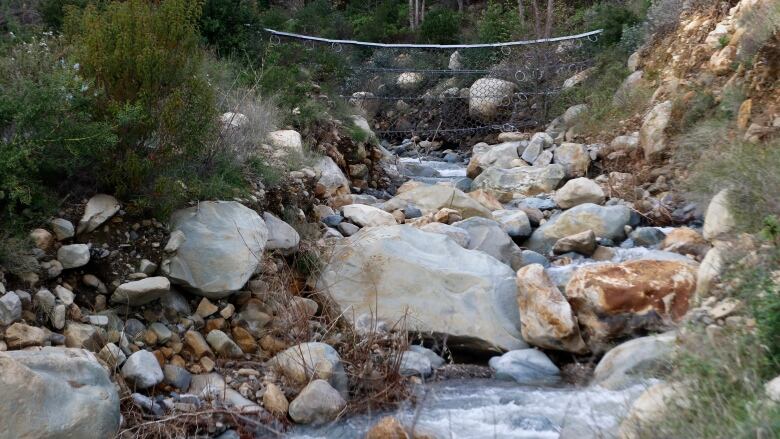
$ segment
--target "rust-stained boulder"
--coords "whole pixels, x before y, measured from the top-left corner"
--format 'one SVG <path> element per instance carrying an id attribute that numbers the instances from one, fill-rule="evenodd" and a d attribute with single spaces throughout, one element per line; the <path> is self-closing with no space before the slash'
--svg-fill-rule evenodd
<path id="1" fill-rule="evenodd" d="M 696 230 L 686 227 L 672 229 L 665 237 L 661 244 L 661 249 L 663 250 L 685 255 L 694 255 L 699 259 L 706 254 L 710 247 L 707 241 Z"/>
<path id="2" fill-rule="evenodd" d="M 582 340 L 576 319 L 569 304 L 558 288 L 549 278 L 540 264 L 532 264 L 517 270 L 517 300 L 521 318 L 521 333 L 525 341 L 538 347 L 580 353 L 587 351 L 585 344 Z"/>
<path id="3" fill-rule="evenodd" d="M 645 260 L 636 260 L 620 263 L 601 264 L 583 267 L 576 271 L 566 286 L 566 295 L 578 319 L 590 349 L 599 350 L 594 347 L 615 338 L 628 335 L 637 330 L 662 329 L 670 323 L 678 321 L 688 310 L 690 298 L 693 294 L 696 286 L 696 265 L 678 261 Z"/>

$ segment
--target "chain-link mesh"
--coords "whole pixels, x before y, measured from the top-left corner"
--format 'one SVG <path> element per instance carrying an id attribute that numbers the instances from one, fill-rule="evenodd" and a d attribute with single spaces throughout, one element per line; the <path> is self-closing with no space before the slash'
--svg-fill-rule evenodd
<path id="1" fill-rule="evenodd" d="M 377 134 L 388 139 L 416 136 L 430 139 L 457 140 L 466 136 L 494 131 L 514 131 L 548 122 L 551 101 L 565 86 L 591 65 L 600 30 L 578 35 L 540 40 L 478 45 L 399 45 L 323 39 L 268 30 L 272 44 L 293 44 L 306 51 L 329 51 L 339 54 L 347 68 L 337 88 L 340 96 L 365 112 Z"/>

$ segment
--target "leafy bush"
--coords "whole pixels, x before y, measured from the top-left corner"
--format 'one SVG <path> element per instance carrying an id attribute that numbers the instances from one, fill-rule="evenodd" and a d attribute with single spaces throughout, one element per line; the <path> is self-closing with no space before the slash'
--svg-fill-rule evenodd
<path id="1" fill-rule="evenodd" d="M 92 113 L 100 97 L 99 90 L 95 90 L 93 83 L 82 78 L 79 66 L 68 61 L 68 51 L 61 38 L 43 35 L 10 46 L 0 59 L 0 170 L 0 207 L 16 221 L 23 220 L 13 212 L 31 207 L 31 212 L 43 214 L 50 209 L 57 194 L 56 188 L 73 176 L 89 181 L 100 153 L 111 150 L 117 139 L 110 122 L 97 119 Z"/>
<path id="2" fill-rule="evenodd" d="M 260 33 L 260 17 L 256 0 L 206 0 L 203 6 L 203 11 L 199 23 L 200 31 L 209 44 L 215 46 L 218 52 L 223 55 L 250 53 L 256 51 L 263 36 Z"/>
<path id="3" fill-rule="evenodd" d="M 439 8 L 435 8 L 426 13 L 425 18 L 420 28 L 420 37 L 425 42 L 437 44 L 452 44 L 457 42 L 460 26 L 460 14 L 449 9 Z"/>
<path id="4" fill-rule="evenodd" d="M 89 0 L 42 0 L 38 6 L 41 17 L 45 25 L 52 29 L 58 30 L 63 27 L 66 11 L 69 7 L 82 8 L 86 6 L 89 2 Z"/>
<path id="5" fill-rule="evenodd" d="M 625 27 L 629 27 L 639 22 L 639 18 L 634 13 L 622 6 L 608 3 L 599 3 L 588 10 L 585 14 L 585 21 L 590 29 L 603 29 L 603 33 L 600 36 L 599 40 L 602 45 L 611 46 L 620 42 Z"/>
<path id="6" fill-rule="evenodd" d="M 405 39 L 411 33 L 408 24 L 408 15 L 409 11 L 407 3 L 390 0 L 381 0 L 378 4 L 366 3 L 350 3 L 347 8 L 346 15 L 352 28 L 353 36 L 360 40 L 382 42 L 392 42 Z"/>
<path id="7" fill-rule="evenodd" d="M 489 43 L 509 41 L 514 36 L 521 34 L 522 30 L 521 24 L 513 5 L 507 4 L 498 0 L 489 0 L 487 6 L 483 11 L 480 19 L 477 25 L 477 34 L 479 43 Z"/>
<path id="8" fill-rule="evenodd" d="M 155 188 L 166 173 L 185 163 L 193 169 L 185 174 L 194 179 L 206 176 L 213 168 L 215 156 L 209 148 L 217 134 L 215 98 L 213 90 L 202 71 L 202 56 L 197 28 L 202 2 L 179 0 L 164 0 L 156 6 L 141 0 L 112 3 L 101 9 L 89 4 L 83 11 L 74 11 L 68 15 L 65 28 L 74 44 L 74 56 L 81 64 L 84 75 L 92 79 L 103 93 L 98 104 L 104 118 L 114 122 L 119 140 L 117 148 L 102 153 L 103 179 L 121 197 L 147 196 L 153 199 L 160 194 L 148 188 Z"/>

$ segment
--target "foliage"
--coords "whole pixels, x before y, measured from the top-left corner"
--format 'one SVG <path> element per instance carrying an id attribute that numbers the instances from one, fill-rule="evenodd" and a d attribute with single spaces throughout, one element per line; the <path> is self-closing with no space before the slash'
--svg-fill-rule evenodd
<path id="1" fill-rule="evenodd" d="M 72 176 L 80 175 L 84 180 L 83 171 L 92 168 L 101 152 L 112 148 L 117 139 L 110 123 L 96 119 L 92 113 L 99 97 L 91 82 L 82 78 L 79 66 L 67 62 L 67 50 L 61 38 L 44 35 L 10 46 L 0 59 L 0 170 L 0 207 L 16 221 L 23 220 L 15 212 L 21 209 L 32 209 L 31 213 L 43 214 L 51 208 L 54 191 L 48 191 L 47 187 L 56 187 Z"/>
<path id="2" fill-rule="evenodd" d="M 438 44 L 453 44 L 457 42 L 460 28 L 460 14 L 452 10 L 441 8 L 436 8 L 426 13 L 425 19 L 420 28 L 420 37 L 424 42 Z"/>
<path id="3" fill-rule="evenodd" d="M 662 421 L 639 437 L 649 438 L 672 437 L 703 437 L 722 438 L 757 437 L 776 438 L 780 425 L 780 405 L 769 402 L 765 396 L 764 383 L 780 374 L 780 286 L 777 274 L 780 267 L 780 255 L 776 246 L 758 254 L 757 260 L 732 267 L 725 276 L 726 284 L 721 294 L 740 299 L 746 306 L 744 319 L 751 318 L 755 319 L 755 330 L 744 324 L 728 325 L 712 337 L 706 336 L 703 328 L 694 326 L 688 331 L 674 361 L 673 372 L 669 380 L 684 383 L 686 391 L 684 400 L 670 402 Z"/>
<path id="4" fill-rule="evenodd" d="M 516 11 L 513 10 L 513 6 L 498 0 L 489 0 L 486 7 L 483 11 L 480 19 L 477 25 L 477 34 L 478 42 L 483 43 L 490 43 L 508 41 L 515 35 L 521 34 L 522 30 Z"/>
<path id="5" fill-rule="evenodd" d="M 23 238 L 13 235 L 6 230 L 0 231 L 0 273 L 4 270 L 10 273 L 18 276 L 26 273 L 38 271 L 39 265 L 37 260 L 34 255 L 32 241 L 28 238 Z"/>
<path id="6" fill-rule="evenodd" d="M 637 23 L 640 19 L 634 13 L 624 7 L 609 3 L 598 3 L 585 12 L 584 20 L 588 29 L 604 29 L 599 39 L 600 44 L 606 46 L 611 46 L 620 42 L 624 28 L 631 26 Z"/>
<path id="7" fill-rule="evenodd" d="M 54 30 L 60 30 L 63 26 L 67 8 L 84 8 L 89 2 L 89 0 L 42 0 L 38 6 L 41 17 L 45 25 Z"/>
<path id="8" fill-rule="evenodd" d="M 200 32 L 209 44 L 214 46 L 221 55 L 250 53 L 256 50 L 262 37 L 260 33 L 260 19 L 258 6 L 256 0 L 206 0 L 203 6 L 203 10 L 199 23 Z"/>
<path id="9" fill-rule="evenodd" d="M 388 42 L 404 40 L 410 33 L 407 20 L 409 11 L 407 3 L 393 0 L 382 0 L 374 4 L 365 2 L 348 4 L 346 15 L 352 27 L 354 38 L 367 41 Z"/>

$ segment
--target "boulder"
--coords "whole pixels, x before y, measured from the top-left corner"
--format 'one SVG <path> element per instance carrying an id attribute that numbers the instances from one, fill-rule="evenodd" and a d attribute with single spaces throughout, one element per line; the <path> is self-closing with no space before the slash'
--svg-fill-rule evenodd
<path id="1" fill-rule="evenodd" d="M 330 198 L 342 195 L 348 195 L 350 192 L 350 186 L 349 181 L 337 164 L 330 157 L 325 156 L 313 166 L 319 175 L 316 189 L 317 195 L 323 198 Z"/>
<path id="2" fill-rule="evenodd" d="M 162 270 L 173 282 L 183 286 L 196 294 L 211 298 L 220 298 L 225 297 L 242 288 L 258 267 L 267 240 L 268 232 L 263 220 L 256 212 L 234 201 L 204 201 L 193 207 L 176 211 L 171 218 L 171 227 L 185 236 L 183 243 L 162 262 Z"/>
<path id="3" fill-rule="evenodd" d="M 73 244 L 69 245 L 65 245 L 59 248 L 57 252 L 57 259 L 61 264 L 64 269 L 78 268 L 86 265 L 90 259 L 90 250 L 88 244 Z"/>
<path id="4" fill-rule="evenodd" d="M 346 402 L 340 393 L 335 389 L 326 381 L 320 379 L 316 379 L 307 385 L 289 405 L 289 415 L 296 423 L 318 425 L 324 424 L 334 420 L 346 406 Z"/>
<path id="5" fill-rule="evenodd" d="M 432 366 L 428 357 L 421 353 L 409 350 L 402 353 L 399 371 L 401 375 L 408 376 L 417 376 L 426 377 L 432 374 Z"/>
<path id="6" fill-rule="evenodd" d="M 503 205 L 490 193 L 484 191 L 480 189 L 468 192 L 468 196 L 477 201 L 486 208 L 491 211 L 499 210 L 503 209 Z"/>
<path id="7" fill-rule="evenodd" d="M 46 347 L 39 350 L 0 352 L 0 402 L 1 436 L 5 438 L 30 438 L 53 439 L 58 438 L 101 439 L 114 437 L 120 425 L 119 395 L 107 372 L 92 354 L 83 350 Z"/>
<path id="8" fill-rule="evenodd" d="M 76 231 L 79 234 L 92 232 L 119 211 L 120 205 L 118 201 L 112 196 L 104 194 L 97 194 L 89 199 L 86 205 L 84 213 L 78 224 Z"/>
<path id="9" fill-rule="evenodd" d="M 609 350 L 599 362 L 594 371 L 592 383 L 613 390 L 626 388 L 641 379 L 652 377 L 665 368 L 671 360 L 676 340 L 676 335 L 673 331 L 661 334 L 642 337 L 625 342 Z"/>
<path id="10" fill-rule="evenodd" d="M 279 130 L 268 133 L 268 142 L 276 149 L 274 154 L 283 155 L 288 155 L 289 153 L 302 154 L 303 152 L 303 142 L 300 133 L 294 130 Z"/>
<path id="11" fill-rule="evenodd" d="M 729 194 L 728 190 L 722 190 L 713 197 L 708 206 L 705 215 L 703 230 L 703 235 L 704 239 L 711 241 L 715 239 L 731 233 L 736 229 L 736 221 L 729 205 Z"/>
<path id="12" fill-rule="evenodd" d="M 507 210 L 501 209 L 493 212 L 493 216 L 494 218 L 508 235 L 514 238 L 517 237 L 526 237 L 530 235 L 532 231 L 532 228 L 527 214 L 521 210 Z"/>
<path id="13" fill-rule="evenodd" d="M 351 204 L 343 207 L 342 215 L 356 224 L 362 227 L 367 227 L 390 226 L 398 224 L 393 216 L 393 215 L 385 211 L 375 207 L 361 204 Z"/>
<path id="14" fill-rule="evenodd" d="M 160 298 L 170 291 L 170 282 L 166 277 L 159 276 L 157 277 L 151 277 L 122 284 L 115 290 L 111 297 L 111 302 L 126 304 L 132 306 L 137 306 L 149 303 Z"/>
<path id="15" fill-rule="evenodd" d="M 655 227 L 638 227 L 629 234 L 629 239 L 631 239 L 635 246 L 646 247 L 653 247 L 660 243 L 667 236 L 662 231 Z"/>
<path id="16" fill-rule="evenodd" d="M 491 214 L 489 210 L 463 192 L 453 187 L 444 185 L 422 185 L 413 188 L 402 193 L 385 202 L 382 206 L 383 210 L 390 212 L 412 205 L 418 208 L 425 214 L 434 213 L 445 207 L 457 210 L 463 218 L 468 218 L 474 216 L 478 216 L 490 218 Z"/>
<path id="17" fill-rule="evenodd" d="M 69 221 L 63 218 L 54 218 L 50 223 L 52 229 L 56 237 L 60 241 L 71 238 L 75 235 L 75 229 L 73 224 Z"/>
<path id="18" fill-rule="evenodd" d="M 590 158 L 585 145 L 574 143 L 564 143 L 553 150 L 553 163 L 561 165 L 564 169 L 566 179 L 586 176 L 590 162 Z"/>
<path id="19" fill-rule="evenodd" d="M 406 326 L 412 331 L 445 333 L 450 335 L 448 342 L 450 348 L 467 348 L 480 350 L 515 349 L 527 347 L 520 334 L 520 321 L 515 299 L 516 291 L 513 271 L 501 262 L 482 252 L 464 249 L 448 237 L 419 230 L 409 226 L 398 226 L 364 229 L 354 236 L 339 242 L 328 264 L 323 270 L 317 285 L 320 291 L 328 292 L 346 313 L 346 317 L 357 320 L 363 315 L 375 316 L 379 320 L 393 324 L 406 317 Z"/>
<path id="20" fill-rule="evenodd" d="M 481 153 L 474 153 L 469 163 L 468 168 L 473 171 L 466 174 L 471 178 L 474 178 L 483 170 L 491 166 L 496 166 L 502 168 L 508 168 L 512 167 L 512 162 L 519 158 L 518 153 L 518 148 L 522 143 L 517 141 L 515 142 L 506 142 L 490 146 L 490 148 L 482 151 Z"/>
<path id="21" fill-rule="evenodd" d="M 482 251 L 507 264 L 515 268 L 519 268 L 518 262 L 520 257 L 520 249 L 498 222 L 486 218 L 476 217 L 454 223 L 453 226 L 461 228 L 467 231 L 470 238 L 468 246 L 469 249 Z"/>
<path id="22" fill-rule="evenodd" d="M 521 198 L 553 191 L 564 177 L 565 171 L 561 165 L 553 164 L 542 167 L 517 167 L 509 169 L 503 169 L 495 167 L 488 168 L 475 178 L 472 184 L 472 190 L 481 189 L 493 194 L 500 202 L 508 202 L 515 198 Z"/>
<path id="23" fill-rule="evenodd" d="M 409 350 L 423 355 L 427 358 L 431 365 L 431 367 L 435 369 L 441 367 L 445 364 L 445 360 L 433 351 L 420 345 L 410 345 Z"/>
<path id="24" fill-rule="evenodd" d="M 532 345 L 547 349 L 560 350 L 577 353 L 585 353 L 587 349 L 580 335 L 579 327 L 569 304 L 558 288 L 549 278 L 540 264 L 530 264 L 518 270 L 516 280 L 518 289 L 517 298 L 521 320 L 521 332 L 525 341 Z"/>
<path id="25" fill-rule="evenodd" d="M 280 388 L 275 383 L 268 383 L 265 391 L 263 394 L 263 405 L 266 410 L 277 416 L 286 416 L 289 407 L 289 403 L 286 397 Z"/>
<path id="26" fill-rule="evenodd" d="M 403 90 L 409 91 L 414 90 L 420 86 L 424 80 L 424 76 L 420 73 L 416 72 L 404 72 L 399 75 L 396 81 L 396 85 Z"/>
<path id="27" fill-rule="evenodd" d="M 326 380 L 340 392 L 346 396 L 347 388 L 347 377 L 339 355 L 332 347 L 324 343 L 310 342 L 293 346 L 279 353 L 268 362 L 269 366 L 278 371 L 294 383 L 302 386 L 315 377 Z"/>
<path id="28" fill-rule="evenodd" d="M 667 138 L 665 131 L 671 118 L 672 108 L 672 101 L 666 101 L 656 105 L 645 117 L 639 133 L 639 143 L 643 150 L 646 159 L 658 159 L 667 148 Z"/>
<path id="29" fill-rule="evenodd" d="M 512 95 L 516 89 L 515 83 L 509 81 L 493 78 L 480 78 L 473 83 L 469 90 L 469 116 L 485 121 L 488 121 L 497 116 L 502 107 L 510 108 L 512 100 Z"/>
<path id="30" fill-rule="evenodd" d="M 686 227 L 679 227 L 668 232 L 661 243 L 660 247 L 662 250 L 676 253 L 684 255 L 693 255 L 697 257 L 703 257 L 708 251 L 710 246 L 701 234 L 690 228 Z"/>
<path id="31" fill-rule="evenodd" d="M 620 263 L 597 264 L 579 268 L 566 284 L 566 296 L 574 310 L 589 346 L 602 344 L 617 337 L 627 336 L 637 331 L 664 329 L 670 323 L 679 321 L 687 311 L 696 285 L 696 266 L 684 262 L 653 260 L 636 260 Z"/>
<path id="32" fill-rule="evenodd" d="M 498 357 L 492 357 L 489 361 L 489 366 L 494 371 L 496 379 L 509 380 L 513 380 L 520 384 L 527 385 L 549 385 L 554 384 L 560 381 L 560 371 L 544 353 L 535 349 L 522 349 L 510 351 Z"/>
<path id="33" fill-rule="evenodd" d="M 5 341 L 8 347 L 12 349 L 21 349 L 32 346 L 42 346 L 49 340 L 49 336 L 45 330 L 41 328 L 27 325 L 23 323 L 18 322 L 13 324 L 5 330 Z"/>
<path id="34" fill-rule="evenodd" d="M 0 326 L 7 326 L 22 318 L 22 303 L 19 297 L 11 291 L 0 297 Z"/>
<path id="35" fill-rule="evenodd" d="M 155 355 L 148 351 L 141 349 L 128 357 L 124 363 L 121 370 L 122 376 L 132 384 L 137 389 L 143 389 L 151 387 L 163 381 L 164 375 Z"/>
<path id="36" fill-rule="evenodd" d="M 521 157 L 524 160 L 529 163 L 534 163 L 544 150 L 553 146 L 553 138 L 548 134 L 544 132 L 538 132 L 533 135 L 528 145 L 524 150 Z"/>
<path id="37" fill-rule="evenodd" d="M 582 232 L 564 237 L 555 242 L 552 250 L 554 254 L 558 255 L 573 252 L 588 256 L 592 255 L 595 251 L 597 246 L 596 237 L 592 230 L 587 230 Z"/>
<path id="38" fill-rule="evenodd" d="M 621 205 L 601 206 L 590 203 L 585 203 L 555 215 L 533 232 L 530 239 L 524 244 L 527 248 L 545 255 L 552 249 L 555 242 L 562 238 L 589 230 L 593 231 L 597 237 L 609 239 L 616 242 L 625 239 L 625 226 L 631 222 L 631 211 L 628 207 Z"/>
<path id="39" fill-rule="evenodd" d="M 468 231 L 462 228 L 451 225 L 435 222 L 420 227 L 424 232 L 441 234 L 449 237 L 455 241 L 459 245 L 464 248 L 469 248 L 470 236 Z"/>
<path id="40" fill-rule="evenodd" d="M 684 390 L 681 385 L 663 382 L 651 386 L 640 395 L 631 406 L 628 414 L 621 423 L 618 433 L 620 439 L 640 439 L 646 437 L 647 431 L 660 432 L 658 425 L 664 423 L 668 409 L 686 405 Z"/>
<path id="41" fill-rule="evenodd" d="M 219 356 L 226 358 L 243 358 L 243 351 L 227 334 L 220 330 L 214 329 L 209 332 L 206 338 L 208 343 Z"/>
<path id="42" fill-rule="evenodd" d="M 266 244 L 266 248 L 270 250 L 295 251 L 298 247 L 300 241 L 300 237 L 297 231 L 291 226 L 269 212 L 264 212 L 263 217 L 264 221 L 268 230 L 268 238 Z"/>
<path id="43" fill-rule="evenodd" d="M 558 206 L 565 210 L 575 206 L 586 203 L 599 204 L 603 204 L 605 200 L 605 195 L 601 187 L 592 180 L 584 177 L 580 177 L 568 181 L 564 186 L 557 190 L 553 198 Z"/>
<path id="44" fill-rule="evenodd" d="M 697 273 L 696 298 L 701 299 L 709 296 L 712 288 L 719 279 L 725 267 L 726 263 L 725 256 L 729 250 L 726 246 L 716 242 L 714 246 L 707 252 L 702 260 Z"/>

